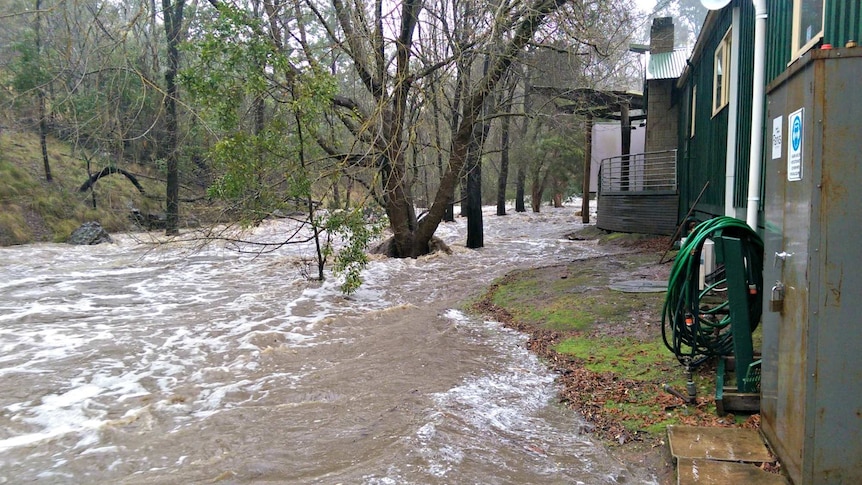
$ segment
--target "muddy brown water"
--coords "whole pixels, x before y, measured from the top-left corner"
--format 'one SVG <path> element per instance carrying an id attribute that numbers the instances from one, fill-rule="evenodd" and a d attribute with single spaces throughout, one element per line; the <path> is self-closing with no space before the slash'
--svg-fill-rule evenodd
<path id="1" fill-rule="evenodd" d="M 335 276 L 320 284 L 301 278 L 311 248 L 291 246 L 257 257 L 215 243 L 200 249 L 186 242 L 156 249 L 138 236 L 119 236 L 117 244 L 88 247 L 42 244 L 0 249 L 0 483 L 46 483 L 153 484 L 218 483 L 400 484 L 653 483 L 652 475 L 617 462 L 585 432 L 583 420 L 555 402 L 554 374 L 523 348 L 524 336 L 491 322 L 467 316 L 457 309 L 494 279 L 515 268 L 569 261 L 601 253 L 591 242 L 566 241 L 562 235 L 578 227 L 571 209 L 546 210 L 541 214 L 514 214 L 500 218 L 486 212 L 486 248 L 476 251 L 464 249 L 464 221 L 444 225 L 438 233 L 453 246 L 454 254 L 407 260 L 374 259 L 365 274 L 366 283 L 356 295 L 342 297 Z M 285 232 L 284 222 L 270 222 L 257 229 L 251 238 L 275 241 Z"/>

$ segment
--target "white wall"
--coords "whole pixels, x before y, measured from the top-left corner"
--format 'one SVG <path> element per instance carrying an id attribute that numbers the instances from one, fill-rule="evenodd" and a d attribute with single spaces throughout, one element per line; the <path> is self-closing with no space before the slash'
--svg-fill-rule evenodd
<path id="1" fill-rule="evenodd" d="M 620 122 L 616 121 L 609 122 L 596 122 L 593 127 L 592 148 L 590 191 L 594 193 L 598 190 L 598 175 L 600 164 L 602 159 L 622 155 L 621 150 L 621 129 Z M 631 139 L 630 154 L 643 153 L 645 148 L 646 127 L 641 127 L 639 121 L 634 121 Z"/>

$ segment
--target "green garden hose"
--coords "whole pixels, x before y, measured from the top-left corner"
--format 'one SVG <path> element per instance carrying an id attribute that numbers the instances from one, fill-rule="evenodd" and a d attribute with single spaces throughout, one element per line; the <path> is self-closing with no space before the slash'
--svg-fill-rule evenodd
<path id="1" fill-rule="evenodd" d="M 662 334 L 665 344 L 685 366 L 695 367 L 712 356 L 731 355 L 733 350 L 733 337 L 730 324 L 731 320 L 726 289 L 726 279 L 717 275 L 724 275 L 721 267 L 709 278 L 703 289 L 699 289 L 699 268 L 703 246 L 707 239 L 716 239 L 722 236 L 728 236 L 740 239 L 745 263 L 750 327 L 752 333 L 759 323 L 762 307 L 763 282 L 762 277 L 763 241 L 744 221 L 729 217 L 718 217 L 701 223 L 693 229 L 678 253 L 670 274 L 662 316 Z"/>

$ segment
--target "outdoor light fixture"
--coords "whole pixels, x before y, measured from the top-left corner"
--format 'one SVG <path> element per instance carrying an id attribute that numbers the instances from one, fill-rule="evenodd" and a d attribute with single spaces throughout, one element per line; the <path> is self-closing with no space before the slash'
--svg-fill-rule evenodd
<path id="1" fill-rule="evenodd" d="M 718 10 L 723 8 L 729 4 L 731 0 L 701 0 L 701 4 L 706 8 L 710 10 Z"/>

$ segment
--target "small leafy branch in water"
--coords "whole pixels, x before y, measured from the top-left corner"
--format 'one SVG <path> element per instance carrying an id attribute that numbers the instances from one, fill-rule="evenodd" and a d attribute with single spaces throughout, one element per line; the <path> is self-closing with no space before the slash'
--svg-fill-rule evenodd
<path id="1" fill-rule="evenodd" d="M 361 271 L 367 266 L 368 258 L 366 251 L 370 243 L 376 238 L 381 235 L 388 224 L 383 218 L 371 222 L 365 218 L 363 212 L 359 207 L 351 210 L 340 210 L 329 214 L 325 221 L 325 227 L 328 234 L 337 235 L 345 240 L 345 245 L 334 253 L 333 272 L 338 275 L 344 275 L 345 280 L 341 287 L 343 293 L 350 294 L 357 290 L 362 284 Z M 324 249 L 325 258 L 332 255 L 334 250 L 333 245 L 329 242 Z"/>

